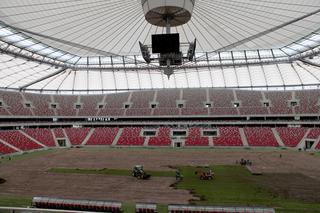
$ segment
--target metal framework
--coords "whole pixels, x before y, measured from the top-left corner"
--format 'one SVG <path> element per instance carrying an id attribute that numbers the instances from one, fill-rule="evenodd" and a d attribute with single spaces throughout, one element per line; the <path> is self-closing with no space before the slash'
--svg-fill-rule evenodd
<path id="1" fill-rule="evenodd" d="M 1 16 L 0 27 L 0 88 L 40 92 L 95 93 L 146 89 L 191 87 L 255 88 L 259 89 L 280 88 L 297 88 L 319 87 L 320 71 L 319 63 L 315 59 L 320 51 L 320 2 L 316 1 L 305 2 L 301 0 L 293 0 L 290 4 L 286 1 L 269 1 L 254 2 L 247 0 L 213 1 L 207 0 L 199 0 L 195 2 L 194 15 L 189 23 L 172 29 L 173 32 L 179 32 L 182 36 L 182 40 L 187 42 L 195 38 L 200 42 L 195 62 L 187 62 L 183 65 L 175 67 L 175 73 L 169 82 L 163 74 L 163 69 L 155 62 L 146 65 L 141 55 L 137 53 L 138 39 L 148 44 L 151 34 L 164 32 L 165 28 L 151 26 L 143 18 L 140 2 L 132 0 L 118 0 L 112 1 L 92 0 L 88 1 L 78 0 L 59 1 L 54 4 L 49 2 L 35 3 L 13 0 L 4 0 L 0 5 Z M 91 32 L 82 30 L 92 25 L 102 30 L 107 38 L 104 42 L 95 31 Z M 74 19 L 74 23 L 66 22 L 67 18 Z M 119 14 L 116 18 L 115 13 Z"/>

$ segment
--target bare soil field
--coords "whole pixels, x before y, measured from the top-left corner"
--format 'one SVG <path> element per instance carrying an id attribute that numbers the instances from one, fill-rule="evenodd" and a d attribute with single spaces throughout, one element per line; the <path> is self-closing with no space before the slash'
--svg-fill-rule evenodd
<path id="1" fill-rule="evenodd" d="M 143 164 L 146 170 L 170 170 L 171 166 L 233 165 L 242 158 L 249 159 L 253 162 L 252 168 L 264 174 L 263 181 L 269 188 L 277 190 L 281 193 L 311 193 L 305 189 L 312 190 L 312 186 L 320 185 L 320 157 L 301 152 L 266 150 L 243 150 L 185 149 L 181 150 L 165 149 L 140 149 L 118 148 L 98 148 L 68 149 L 58 150 L 24 160 L 18 160 L 0 164 L 0 177 L 6 179 L 5 183 L 0 185 L 0 196 L 14 195 L 19 196 L 45 196 L 80 199 L 88 199 L 111 200 L 138 202 L 175 203 L 186 204 L 190 199 L 197 199 L 186 190 L 177 190 L 169 186 L 175 182 L 175 178 L 165 177 L 152 177 L 149 181 L 138 180 L 132 177 L 100 175 L 72 174 L 63 174 L 49 173 L 48 169 L 57 167 L 70 168 L 95 169 L 109 168 L 130 170 L 135 164 Z M 310 195 L 320 195 L 316 191 Z M 285 191 L 291 187 L 293 191 Z M 308 181 L 303 181 L 306 176 Z"/>

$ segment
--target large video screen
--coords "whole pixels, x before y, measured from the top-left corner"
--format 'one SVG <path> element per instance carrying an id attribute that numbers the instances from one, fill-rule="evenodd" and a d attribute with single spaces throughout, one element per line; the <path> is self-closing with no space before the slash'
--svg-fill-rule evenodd
<path id="1" fill-rule="evenodd" d="M 180 40 L 178 32 L 177 34 L 162 34 L 152 35 L 152 52 L 155 53 L 179 53 L 180 51 Z"/>

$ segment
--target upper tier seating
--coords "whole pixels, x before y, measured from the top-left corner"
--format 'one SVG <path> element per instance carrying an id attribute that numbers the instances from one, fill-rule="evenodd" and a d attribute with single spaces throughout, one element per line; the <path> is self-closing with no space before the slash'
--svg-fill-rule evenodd
<path id="1" fill-rule="evenodd" d="M 79 145 L 84 141 L 90 130 L 90 128 L 66 128 L 65 131 L 69 140 L 72 145 Z"/>
<path id="2" fill-rule="evenodd" d="M 263 127 L 261 128 L 257 127 L 253 127 L 251 128 L 244 128 L 244 131 L 247 138 L 248 144 L 251 146 L 273 147 L 278 147 L 279 145 L 270 127 Z"/>
<path id="3" fill-rule="evenodd" d="M 50 103 L 52 103 L 51 96 L 49 95 L 43 95 L 27 93 L 24 93 L 24 96 L 28 102 L 31 102 L 33 107 L 33 110 L 36 116 L 53 116 L 55 115 L 54 110 L 50 108 Z"/>
<path id="4" fill-rule="evenodd" d="M 272 114 L 292 114 L 293 112 L 291 107 L 289 107 L 289 101 L 292 100 L 292 92 L 277 92 L 274 91 L 270 92 L 265 92 L 265 96 L 267 100 L 271 101 L 271 105 L 270 110 Z"/>
<path id="5" fill-rule="evenodd" d="M 218 137 L 214 137 L 213 140 L 214 146 L 243 146 L 243 145 L 238 127 L 221 127 L 217 130 L 219 130 L 219 134 Z"/>
<path id="6" fill-rule="evenodd" d="M 303 138 L 307 131 L 307 129 L 303 128 L 290 128 L 283 127 L 279 128 L 276 128 L 277 132 L 278 132 L 280 137 L 284 144 L 288 147 L 296 147 L 300 142 Z"/>
<path id="7" fill-rule="evenodd" d="M 134 146 L 143 146 L 144 142 L 144 137 L 141 137 L 140 134 L 142 130 L 142 128 L 138 127 L 134 127 L 130 128 L 124 128 L 122 133 L 118 141 L 117 145 Z"/>
<path id="8" fill-rule="evenodd" d="M 96 128 L 95 127 L 94 131 L 90 137 L 86 144 L 89 145 L 111 145 L 113 142 L 119 130 L 119 128 L 100 127 Z"/>
<path id="9" fill-rule="evenodd" d="M 132 102 L 130 109 L 127 109 L 126 114 L 126 115 L 131 116 L 150 116 L 151 114 L 152 109 L 150 107 L 150 102 L 152 102 L 153 101 L 155 92 L 153 91 L 143 91 L 141 92 L 133 92 L 132 95 L 130 102 Z"/>
<path id="10" fill-rule="evenodd" d="M 24 129 L 23 131 L 36 140 L 41 143 L 49 147 L 53 147 L 56 146 L 54 138 L 52 133 L 50 129 L 40 128 L 36 128 L 38 129 Z"/>
<path id="11" fill-rule="evenodd" d="M 189 129 L 189 132 L 185 142 L 186 147 L 187 146 L 209 146 L 209 138 L 207 137 L 202 137 L 201 134 L 201 129 L 196 127 L 194 127 Z"/>
<path id="12" fill-rule="evenodd" d="M 130 92 L 104 95 L 47 95 L 24 93 L 0 91 L 0 116 L 32 116 L 87 116 L 85 117 L 95 116 L 179 116 L 181 111 L 181 116 L 226 116 L 230 117 L 236 115 L 293 115 L 294 111 L 297 114 L 312 114 L 317 115 L 320 111 L 320 90 L 310 90 L 290 92 L 274 91 L 253 91 L 239 90 L 217 89 L 165 89 L 167 90 Z M 290 101 L 297 101 L 298 106 L 290 107 Z M 269 108 L 264 106 L 262 102 L 266 102 L 270 104 Z M 177 105 L 184 102 L 184 105 L 180 110 Z M 52 104 L 56 104 L 57 109 L 52 109 Z M 240 106 L 238 108 L 233 105 L 239 102 Z M 155 104 L 154 110 L 149 106 Z M 31 106 L 25 106 L 30 102 Z M 211 107 L 205 105 L 211 103 Z M 124 106 L 129 103 L 129 107 Z"/>
<path id="13" fill-rule="evenodd" d="M 33 150 L 35 149 L 39 149 L 44 148 L 38 144 L 27 137 L 18 131 L 16 130 L 12 130 L 14 131 L 0 131 L 0 139 L 23 151 Z"/>
<path id="14" fill-rule="evenodd" d="M 213 106 L 210 110 L 210 114 L 213 115 L 221 116 L 222 115 L 237 115 L 238 113 L 236 109 L 233 105 L 234 100 L 235 102 L 233 90 L 218 90 L 210 89 L 209 92 L 209 98 L 212 103 L 213 101 Z"/>
<path id="15" fill-rule="evenodd" d="M 248 95 L 248 91 L 244 91 L 238 90 L 240 91 L 236 91 L 237 97 L 239 101 L 240 99 L 241 105 L 241 106 L 239 109 L 241 115 L 253 115 L 260 114 L 264 115 L 269 113 L 268 112 L 267 107 L 264 107 L 263 104 L 263 97 L 261 92 L 259 91 L 250 91 L 250 95 Z"/>
<path id="16" fill-rule="evenodd" d="M 105 101 L 106 103 L 105 108 L 100 110 L 99 116 L 123 116 L 124 114 L 124 102 L 125 104 L 128 100 L 129 96 L 130 93 L 119 93 L 117 94 L 108 94 L 106 97 Z"/>
<path id="17" fill-rule="evenodd" d="M 20 93 L 14 92 L 8 92 L 0 91 L 0 100 L 4 101 L 3 102 L 3 106 L 4 104 L 10 112 L 12 114 L 18 116 L 32 116 L 32 113 L 30 109 L 25 107 L 25 102 L 22 97 Z M 5 113 L 7 112 L 3 111 L 1 112 Z"/>
<path id="18" fill-rule="evenodd" d="M 155 137 L 150 137 L 148 144 L 150 146 L 169 146 L 171 145 L 171 141 L 170 134 L 171 129 L 166 127 L 160 127 L 158 131 L 158 135 Z"/>
<path id="19" fill-rule="evenodd" d="M 320 96 L 320 91 L 318 90 L 312 90 L 308 91 L 296 91 L 295 94 L 296 99 L 299 101 L 299 106 L 295 107 L 295 109 L 296 113 L 301 114 L 315 114 L 319 113 L 320 107 L 318 104 L 319 104 Z"/>
<path id="20" fill-rule="evenodd" d="M 186 107 L 182 109 L 182 115 L 208 115 L 208 110 L 209 109 L 205 108 L 205 104 L 207 101 L 207 95 L 206 90 L 200 90 L 184 89 L 183 92 L 183 99 L 185 102 Z"/>
<path id="21" fill-rule="evenodd" d="M 99 95 L 89 95 L 85 96 L 80 96 L 81 109 L 79 111 L 78 115 L 81 116 L 96 116 L 96 115 L 98 112 L 98 104 L 102 104 L 103 98 L 105 96 Z"/>
<path id="22" fill-rule="evenodd" d="M 59 116 L 76 116 L 76 112 L 75 105 L 76 104 L 78 100 L 78 96 L 71 96 L 65 95 L 67 96 L 54 95 L 53 98 L 54 98 L 54 102 L 58 104 L 57 109 L 56 109 Z"/>
<path id="23" fill-rule="evenodd" d="M 16 152 L 17 151 L 12 148 L 2 143 L 1 142 L 0 140 L 0 155 L 11 154 Z"/>
<path id="24" fill-rule="evenodd" d="M 157 93 L 157 97 L 156 102 L 160 103 L 159 104 L 158 109 L 157 107 L 154 111 L 154 115 L 179 115 L 179 110 L 177 107 L 177 100 L 180 100 L 180 90 L 159 90 Z"/>

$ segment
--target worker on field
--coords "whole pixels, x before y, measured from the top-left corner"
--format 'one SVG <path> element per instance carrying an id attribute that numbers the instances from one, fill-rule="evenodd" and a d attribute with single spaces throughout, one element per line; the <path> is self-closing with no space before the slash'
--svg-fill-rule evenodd
<path id="1" fill-rule="evenodd" d="M 181 173 L 179 169 L 177 169 L 176 172 L 176 180 L 179 181 L 183 179 L 183 175 Z"/>

